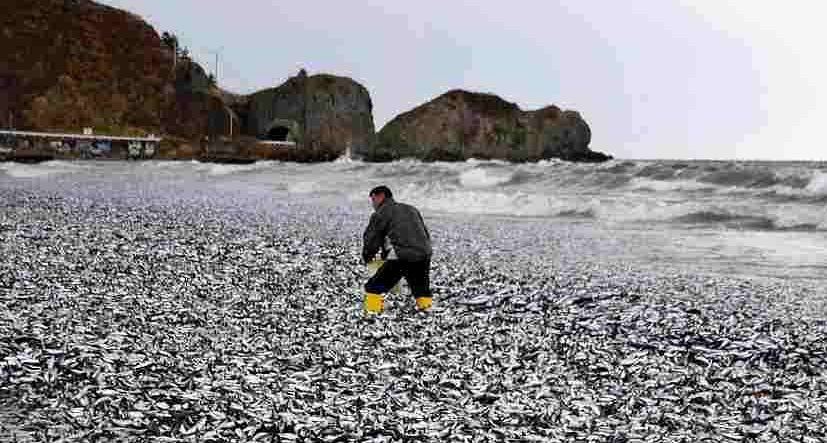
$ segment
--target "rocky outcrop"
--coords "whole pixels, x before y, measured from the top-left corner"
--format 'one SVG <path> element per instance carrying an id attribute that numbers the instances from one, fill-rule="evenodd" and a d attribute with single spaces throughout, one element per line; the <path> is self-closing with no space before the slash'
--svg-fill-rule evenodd
<path id="1" fill-rule="evenodd" d="M 246 134 L 265 140 L 293 141 L 302 146 L 302 151 L 310 158 L 326 160 L 338 158 L 349 149 L 355 152 L 367 150 L 374 144 L 375 132 L 372 114 L 372 101 L 366 88 L 349 78 L 323 74 L 308 76 L 304 70 L 278 87 L 260 91 L 251 95 L 246 113 L 247 124 Z"/>
<path id="2" fill-rule="evenodd" d="M 575 161 L 602 161 L 612 158 L 588 148 L 591 138 L 590 127 L 576 111 L 563 111 L 553 105 L 534 111 L 523 111 L 515 104 L 507 102 L 494 95 L 454 90 L 391 120 L 379 133 L 377 143 L 371 148 L 355 152 L 369 160 L 384 161 L 407 157 L 429 160 L 463 160 L 471 158 L 500 159 L 515 161 L 531 161 L 554 158 Z"/>

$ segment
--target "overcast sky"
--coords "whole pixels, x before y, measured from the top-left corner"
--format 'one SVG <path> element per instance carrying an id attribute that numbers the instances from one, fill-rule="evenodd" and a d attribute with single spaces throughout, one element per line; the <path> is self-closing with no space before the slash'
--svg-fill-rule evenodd
<path id="1" fill-rule="evenodd" d="M 767 2 L 747 0 L 556 1 L 420 0 L 416 2 L 389 0 L 322 1 L 252 0 L 223 1 L 183 0 L 102 0 L 142 16 L 160 32 L 171 30 L 209 72 L 216 69 L 213 51 L 220 50 L 218 75 L 220 86 L 241 94 L 279 85 L 303 67 L 311 74 L 323 72 L 350 77 L 367 87 L 372 97 L 377 130 L 393 117 L 454 88 L 493 93 L 528 110 L 551 104 L 581 112 L 594 133 L 591 148 L 624 158 L 827 160 L 827 145 L 821 135 L 827 113 L 827 60 L 823 45 L 827 39 L 821 2 L 794 0 Z"/>

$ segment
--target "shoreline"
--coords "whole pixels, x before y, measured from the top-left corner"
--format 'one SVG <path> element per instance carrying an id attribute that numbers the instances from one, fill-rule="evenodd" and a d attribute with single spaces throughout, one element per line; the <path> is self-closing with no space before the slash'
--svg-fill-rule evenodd
<path id="1" fill-rule="evenodd" d="M 236 164 L 253 163 L 261 161 L 289 161 L 320 164 L 334 162 L 343 157 L 337 159 L 312 161 L 288 160 L 278 158 L 226 157 L 216 156 L 194 157 L 145 157 L 134 159 L 125 157 L 121 158 L 107 157 L 93 157 L 89 158 L 62 156 L 47 154 L 17 155 L 0 155 L 0 163 L 14 163 L 33 164 L 56 160 L 85 161 L 200 161 L 219 163 L 231 163 Z M 714 163 L 729 164 L 766 165 L 791 165 L 806 164 L 827 167 L 827 160 L 795 160 L 731 159 L 662 159 L 652 158 L 648 159 L 614 158 L 608 161 L 619 165 L 625 162 L 693 164 Z M 498 162 L 512 165 L 531 164 L 537 164 L 550 161 L 560 161 L 574 164 L 593 165 L 600 165 L 600 163 L 576 162 L 554 158 L 544 159 L 528 162 L 515 162 L 499 159 L 472 158 L 465 160 L 429 160 L 414 158 L 404 158 L 388 161 L 371 161 L 353 158 L 352 159 L 377 164 L 410 161 L 416 161 L 424 163 Z"/>

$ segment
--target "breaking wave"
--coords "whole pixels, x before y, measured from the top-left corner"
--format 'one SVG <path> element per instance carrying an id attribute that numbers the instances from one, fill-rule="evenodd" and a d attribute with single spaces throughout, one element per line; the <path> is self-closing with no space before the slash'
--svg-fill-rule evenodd
<path id="1" fill-rule="evenodd" d="M 41 163 L 32 164 L 9 162 L 0 163 L 0 169 L 5 175 L 16 178 L 34 178 L 43 177 L 60 174 L 69 174 L 90 169 L 91 164 L 86 162 L 57 160 L 52 160 Z"/>
<path id="2" fill-rule="evenodd" d="M 823 172 L 817 172 L 805 186 L 805 190 L 814 194 L 823 195 L 827 195 L 827 173 Z"/>
<path id="3" fill-rule="evenodd" d="M 827 230 L 827 163 L 807 162 L 674 161 L 616 160 L 600 164 L 578 164 L 555 160 L 518 164 L 499 161 L 471 160 L 464 162 L 425 162 L 406 160 L 384 163 L 369 163 L 358 160 L 340 159 L 334 162 L 315 164 L 265 161 L 248 164 L 221 164 L 186 161 L 106 162 L 54 161 L 37 164 L 0 163 L 0 180 L 39 179 L 60 174 L 63 180 L 70 174 L 95 174 L 98 168 L 121 168 L 125 172 L 153 174 L 160 182 L 193 175 L 208 186 L 256 187 L 266 194 L 279 193 L 299 194 L 309 199 L 318 197 L 331 204 L 367 204 L 367 190 L 381 184 L 391 186 L 399 200 L 416 204 L 426 211 L 518 217 L 560 217 L 618 222 L 656 222 L 695 226 L 721 226 L 744 229 L 795 230 Z"/>
<path id="4" fill-rule="evenodd" d="M 724 225 L 731 228 L 766 230 L 795 231 L 810 231 L 827 230 L 827 225 L 824 223 L 820 224 L 815 222 L 809 223 L 795 223 L 791 224 L 780 219 L 766 216 L 753 216 L 723 212 L 705 211 L 701 211 L 688 214 L 674 218 L 673 221 L 680 223 L 693 224 L 713 224 Z"/>
<path id="5" fill-rule="evenodd" d="M 524 217 L 571 217 L 626 222 L 657 222 L 763 230 L 827 230 L 827 212 L 822 205 L 827 199 L 827 175 L 818 163 L 775 163 L 703 162 L 614 161 L 596 165 L 555 162 L 525 164 L 474 161 L 457 163 L 428 163 L 408 162 L 367 167 L 364 171 L 377 183 L 402 184 L 397 197 L 432 211 Z"/>

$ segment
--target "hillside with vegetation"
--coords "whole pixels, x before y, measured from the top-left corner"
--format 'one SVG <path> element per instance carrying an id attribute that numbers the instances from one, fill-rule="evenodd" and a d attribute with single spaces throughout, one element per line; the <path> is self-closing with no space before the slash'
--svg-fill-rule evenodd
<path id="1" fill-rule="evenodd" d="M 91 126 L 96 133 L 122 135 L 161 133 L 194 139 L 203 133 L 206 123 L 206 110 L 215 105 L 214 78 L 190 58 L 187 49 L 179 47 L 176 36 L 168 32 L 159 35 L 153 27 L 134 14 L 87 0 L 5 0 L 4 14 L 0 15 L 0 51 L 3 55 L 0 61 L 0 125 L 20 129 L 75 132 Z"/>

